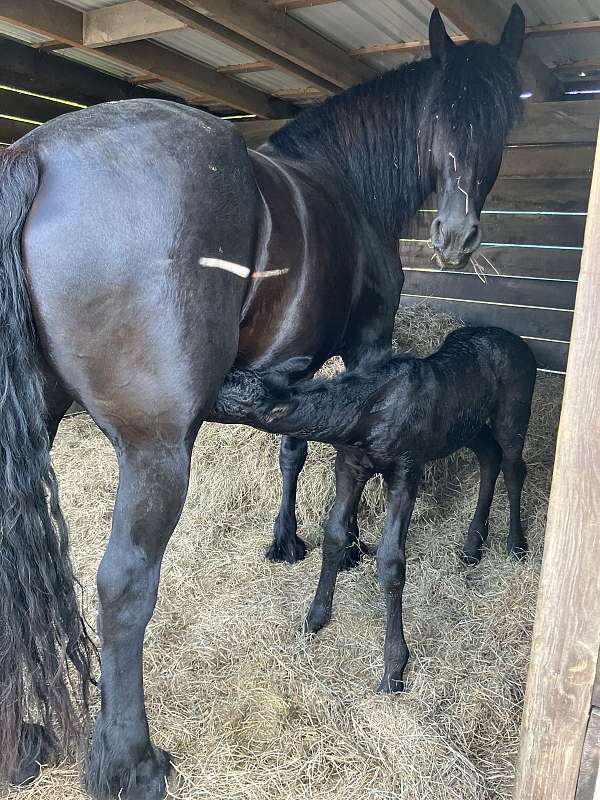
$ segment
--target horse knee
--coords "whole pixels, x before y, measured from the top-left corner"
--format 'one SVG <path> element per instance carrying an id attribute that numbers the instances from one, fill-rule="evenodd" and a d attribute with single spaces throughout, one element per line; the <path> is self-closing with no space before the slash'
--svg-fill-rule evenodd
<path id="1" fill-rule="evenodd" d="M 385 592 L 402 591 L 404 586 L 406 570 L 406 564 L 404 556 L 401 552 L 387 553 L 381 551 L 381 547 L 377 554 L 378 576 L 379 582 L 381 589 Z"/>
<path id="2" fill-rule="evenodd" d="M 308 443 L 304 440 L 297 439 L 288 436 L 282 437 L 279 460 L 280 468 L 282 472 L 293 471 L 301 471 L 307 457 Z"/>

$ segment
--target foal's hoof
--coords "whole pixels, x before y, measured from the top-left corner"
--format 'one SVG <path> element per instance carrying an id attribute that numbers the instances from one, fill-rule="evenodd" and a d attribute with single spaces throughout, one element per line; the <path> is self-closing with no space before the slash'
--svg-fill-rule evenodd
<path id="1" fill-rule="evenodd" d="M 19 763 L 17 768 L 10 778 L 10 783 L 16 785 L 25 785 L 36 779 L 41 771 L 41 766 L 48 763 L 52 756 L 51 746 L 43 726 L 29 723 L 24 723 L 20 746 Z"/>
<path id="2" fill-rule="evenodd" d="M 309 610 L 308 614 L 304 623 L 303 630 L 304 634 L 315 634 L 330 622 L 331 610 L 320 606 L 316 606 L 313 604 Z"/>
<path id="3" fill-rule="evenodd" d="M 292 564 L 304 559 L 306 555 L 307 549 L 304 541 L 295 534 L 282 540 L 275 539 L 266 551 L 266 558 L 273 562 L 284 562 Z"/>
<path id="4" fill-rule="evenodd" d="M 482 549 L 471 551 L 464 550 L 462 554 L 462 559 L 464 563 L 468 566 L 472 567 L 477 566 L 480 562 L 482 558 Z"/>
<path id="5" fill-rule="evenodd" d="M 404 692 L 406 687 L 403 678 L 395 678 L 392 676 L 387 677 L 385 675 L 378 688 L 378 693 L 389 694 L 398 694 Z"/>
<path id="6" fill-rule="evenodd" d="M 352 543 L 345 551 L 339 566 L 339 571 L 347 571 L 356 567 L 368 552 L 367 548 L 362 540 L 357 540 Z"/>
<path id="7" fill-rule="evenodd" d="M 519 542 L 514 544 L 509 543 L 507 548 L 509 557 L 515 560 L 519 561 L 523 561 L 527 556 L 528 550 L 528 546 L 525 538 Z"/>
<path id="8" fill-rule="evenodd" d="M 171 759 L 169 754 L 165 751 L 154 747 L 152 756 L 141 762 L 136 767 L 135 784 L 130 790 L 119 795 L 124 800 L 162 800 L 166 797 L 168 788 L 167 779 L 171 771 Z"/>

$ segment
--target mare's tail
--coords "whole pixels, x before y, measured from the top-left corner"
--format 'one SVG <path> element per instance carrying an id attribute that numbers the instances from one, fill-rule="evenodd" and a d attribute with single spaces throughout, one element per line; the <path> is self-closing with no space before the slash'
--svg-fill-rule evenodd
<path id="1" fill-rule="evenodd" d="M 94 647 L 86 631 L 77 600 L 76 583 L 68 551 L 68 530 L 59 505 L 57 481 L 49 457 L 49 440 L 45 424 L 41 374 L 38 364 L 36 336 L 21 257 L 21 232 L 38 187 L 39 171 L 36 157 L 26 149 L 15 146 L 0 154 L 0 786 L 32 776 L 36 762 L 48 757 L 50 752 L 59 756 L 70 753 L 79 740 L 87 720 Z"/>

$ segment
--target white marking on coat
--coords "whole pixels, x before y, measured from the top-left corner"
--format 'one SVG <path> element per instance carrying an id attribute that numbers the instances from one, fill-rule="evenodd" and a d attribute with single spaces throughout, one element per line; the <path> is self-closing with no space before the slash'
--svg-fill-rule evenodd
<path id="1" fill-rule="evenodd" d="M 221 269 L 232 273 L 242 278 L 248 278 L 250 274 L 250 269 L 242 265 L 219 258 L 201 257 L 199 260 L 199 265 L 205 267 Z"/>
<path id="2" fill-rule="evenodd" d="M 262 272 L 257 272 L 250 275 L 251 279 L 259 279 L 271 277 L 281 276 L 287 274 L 289 271 L 288 267 L 283 269 L 269 270 Z"/>

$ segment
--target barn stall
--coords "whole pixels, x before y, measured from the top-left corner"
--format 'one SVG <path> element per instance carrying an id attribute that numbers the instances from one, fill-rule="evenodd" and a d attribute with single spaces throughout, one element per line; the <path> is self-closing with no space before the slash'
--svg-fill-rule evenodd
<path id="1" fill-rule="evenodd" d="M 176 753 L 180 785 L 171 789 L 175 797 L 251 797 L 502 798 L 560 800 L 596 798 L 600 752 L 596 671 L 599 650 L 597 573 L 598 535 L 594 475 L 594 398 L 598 392 L 598 355 L 594 332 L 597 283 L 598 222 L 589 226 L 547 538 L 547 547 L 519 756 L 519 732 L 542 555 L 550 477 L 580 269 L 600 105 L 593 95 L 600 82 L 600 23 L 585 4 L 556 2 L 543 7 L 523 2 L 529 28 L 523 66 L 528 97 L 526 122 L 514 133 L 483 217 L 485 240 L 470 274 L 436 270 L 427 241 L 436 198 L 422 210 L 400 245 L 407 278 L 396 333 L 396 346 L 428 353 L 456 321 L 499 324 L 525 337 L 537 355 L 540 373 L 527 452 L 530 470 L 524 511 L 533 552 L 525 565 L 506 563 L 500 541 L 506 522 L 504 492 L 495 500 L 490 549 L 478 570 L 461 568 L 455 554 L 476 498 L 476 467 L 467 455 L 430 470 L 411 529 L 408 571 L 407 628 L 413 656 L 407 696 L 390 699 L 373 695 L 381 651 L 384 612 L 372 558 L 341 582 L 334 623 L 312 643 L 298 633 L 317 576 L 324 515 L 332 496 L 332 452 L 314 445 L 298 497 L 302 536 L 314 547 L 306 561 L 291 568 L 265 563 L 262 555 L 278 505 L 277 440 L 248 429 L 209 427 L 196 446 L 191 492 L 165 567 L 162 597 L 149 634 L 146 669 L 151 719 L 164 746 Z M 429 2 L 223 2 L 160 0 L 115 4 L 0 1 L 1 50 L 0 139 L 8 143 L 47 119 L 94 102 L 138 96 L 170 97 L 236 120 L 253 147 L 302 106 L 425 53 Z M 84 581 L 89 617 L 94 612 L 93 575 L 108 533 L 117 472 L 111 449 L 84 414 L 64 421 L 53 453 L 73 533 L 75 558 Z M 454 1 L 438 3 L 454 39 L 495 37 L 510 5 Z M 19 797 L 79 797 L 76 768 L 66 765 L 47 771 Z M 382 525 L 382 487 L 375 482 L 364 499 L 361 525 L 373 548 Z"/>

